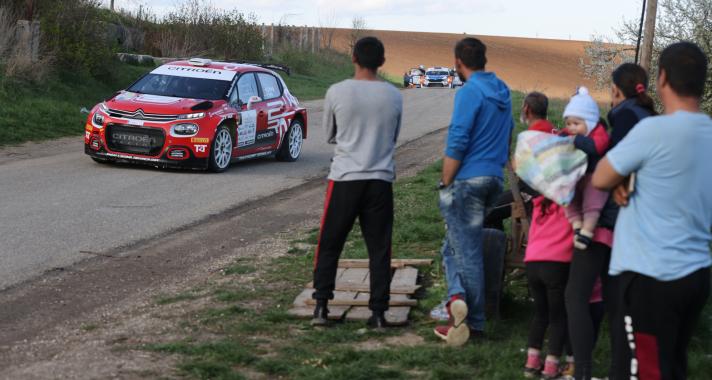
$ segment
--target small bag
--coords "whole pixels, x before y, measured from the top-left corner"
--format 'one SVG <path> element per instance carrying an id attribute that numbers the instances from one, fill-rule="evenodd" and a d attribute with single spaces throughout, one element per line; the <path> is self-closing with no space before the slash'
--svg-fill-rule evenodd
<path id="1" fill-rule="evenodd" d="M 516 173 L 522 180 L 547 198 L 562 206 L 566 206 L 570 204 L 574 197 L 577 182 L 585 175 L 587 167 L 587 157 L 585 153 L 576 149 L 571 139 L 567 137 L 562 137 L 542 132 L 526 131 L 518 134 L 515 156 Z"/>

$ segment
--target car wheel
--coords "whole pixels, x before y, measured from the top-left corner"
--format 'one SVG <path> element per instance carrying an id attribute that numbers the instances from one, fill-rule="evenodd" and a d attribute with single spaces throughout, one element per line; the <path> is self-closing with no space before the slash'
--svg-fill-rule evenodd
<path id="1" fill-rule="evenodd" d="M 295 120 L 290 127 L 290 128 L 282 143 L 280 148 L 276 155 L 277 160 L 287 162 L 295 162 L 300 156 L 303 144 L 303 126 L 301 121 Z"/>
<path id="2" fill-rule="evenodd" d="M 232 150 L 233 146 L 232 137 L 227 127 L 225 126 L 219 126 L 212 142 L 209 161 L 209 169 L 213 172 L 219 173 L 225 171 L 230 165 L 232 157 Z"/>

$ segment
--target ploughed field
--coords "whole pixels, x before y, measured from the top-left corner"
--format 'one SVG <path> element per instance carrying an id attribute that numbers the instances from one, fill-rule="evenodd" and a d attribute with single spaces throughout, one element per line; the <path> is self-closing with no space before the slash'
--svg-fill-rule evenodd
<path id="1" fill-rule="evenodd" d="M 488 70 L 496 72 L 513 89 L 525 92 L 535 90 L 541 91 L 551 97 L 566 98 L 573 94 L 577 86 L 585 85 L 594 90 L 594 81 L 584 80 L 579 64 L 580 58 L 584 56 L 584 49 L 587 42 L 577 41 L 486 36 L 473 36 L 482 40 L 488 47 Z M 438 66 L 454 66 L 453 50 L 455 43 L 466 35 L 460 34 L 408 32 L 374 30 L 363 33 L 378 37 L 383 41 L 386 48 L 386 62 L 382 70 L 393 77 L 401 77 L 406 70 L 421 64 L 427 67 Z M 335 47 L 342 50 L 348 50 L 351 29 L 337 29 L 334 35 Z M 599 101 L 605 101 L 607 97 L 605 90 L 593 91 Z"/>

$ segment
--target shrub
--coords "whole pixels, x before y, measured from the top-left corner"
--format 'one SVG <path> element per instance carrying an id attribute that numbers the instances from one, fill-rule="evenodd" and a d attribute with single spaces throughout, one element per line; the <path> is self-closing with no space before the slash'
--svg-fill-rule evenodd
<path id="1" fill-rule="evenodd" d="M 149 45 L 155 46 L 162 56 L 182 58 L 197 56 L 209 56 L 216 59 L 233 60 L 256 60 L 262 57 L 263 40 L 261 31 L 252 17 L 246 17 L 241 13 L 235 10 L 229 11 L 219 10 L 205 0 L 184 0 L 175 11 L 170 13 L 160 22 L 156 26 L 149 37 Z"/>

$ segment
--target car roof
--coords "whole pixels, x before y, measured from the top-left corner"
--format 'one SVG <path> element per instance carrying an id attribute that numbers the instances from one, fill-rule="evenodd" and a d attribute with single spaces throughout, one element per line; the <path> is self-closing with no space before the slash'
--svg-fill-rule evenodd
<path id="1" fill-rule="evenodd" d="M 233 71 L 239 73 L 250 71 L 255 71 L 269 73 L 275 74 L 270 70 L 260 67 L 256 65 L 236 63 L 225 62 L 204 60 L 205 64 L 197 65 L 192 63 L 188 60 L 181 60 L 177 61 L 167 62 L 166 65 L 185 66 L 189 67 L 193 67 L 210 68 L 220 70 Z"/>

